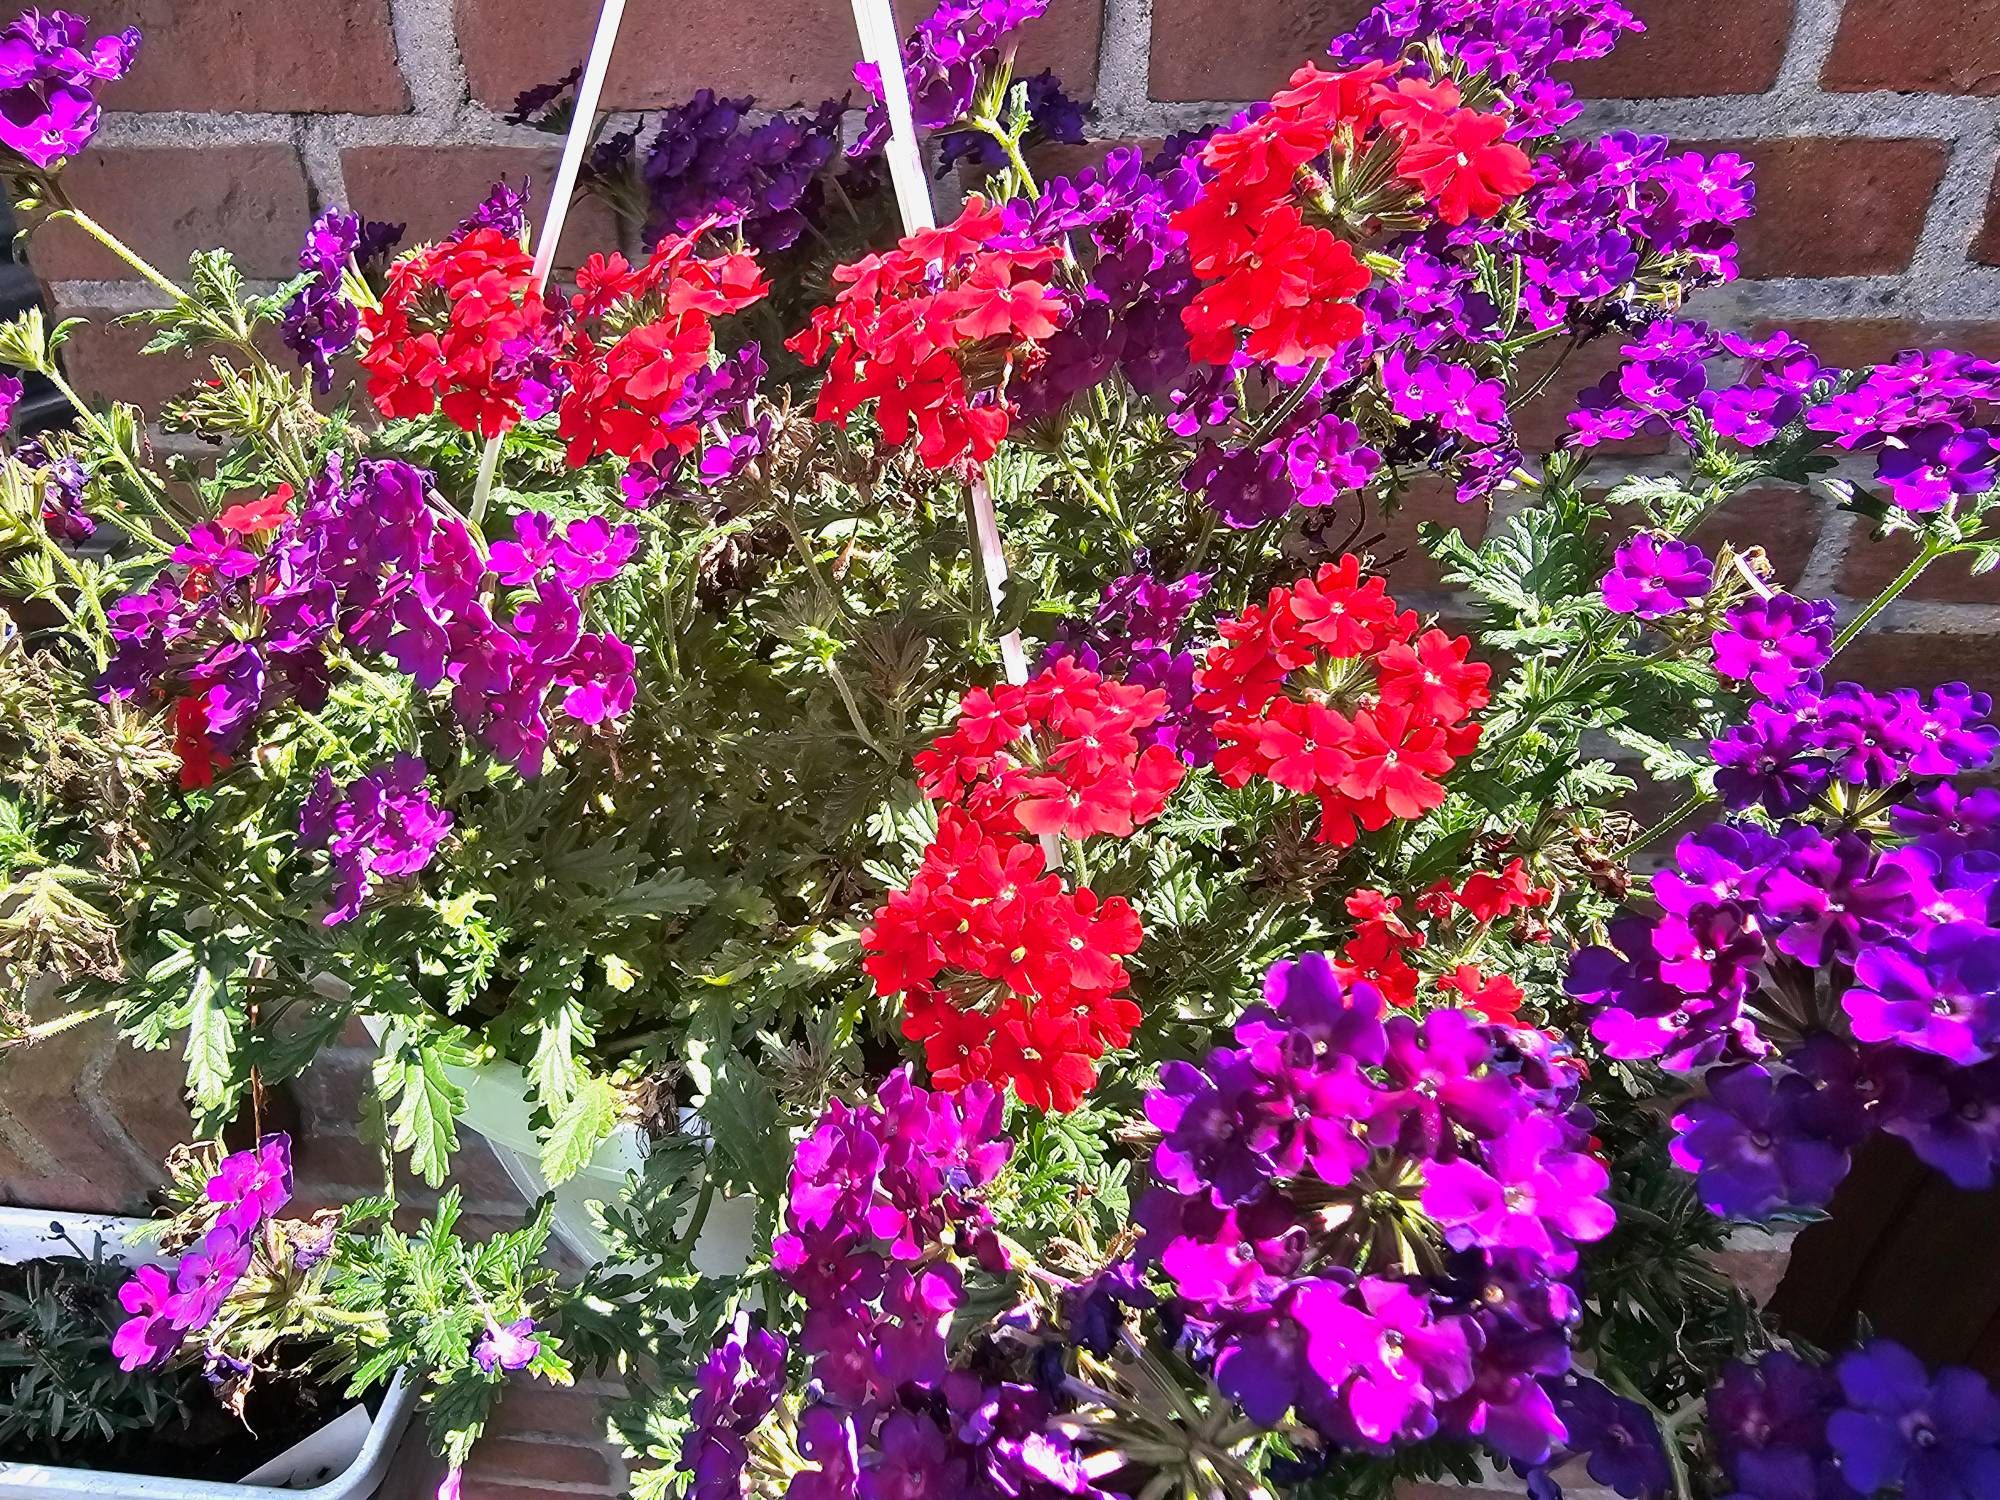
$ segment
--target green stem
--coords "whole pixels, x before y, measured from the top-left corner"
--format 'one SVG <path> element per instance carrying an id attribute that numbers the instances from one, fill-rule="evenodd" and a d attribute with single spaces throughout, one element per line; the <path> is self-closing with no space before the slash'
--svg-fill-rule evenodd
<path id="1" fill-rule="evenodd" d="M 1689 796 L 1655 824 L 1645 829 L 1632 840 L 1615 852 L 1613 859 L 1621 863 L 1648 847 L 1656 840 L 1670 833 L 1712 799 L 1712 793 L 1697 791 Z"/>
<path id="2" fill-rule="evenodd" d="M 186 292 L 88 214 L 69 203 L 65 196 L 61 206 L 49 214 L 46 223 L 65 219 L 80 228 L 178 305 L 190 301 Z"/>
<path id="3" fill-rule="evenodd" d="M 23 1028 L 8 1035 L 7 1042 L 11 1044 L 31 1044 L 62 1033 L 89 1022 L 111 1010 L 109 1004 L 100 1004 L 64 1014 Z"/>
<path id="4" fill-rule="evenodd" d="M 186 539 L 188 530 L 165 506 L 165 488 L 138 467 L 106 424 L 88 405 L 52 363 L 41 372 L 70 404 L 80 420 L 110 453 L 139 490 L 141 496 L 158 517 L 169 525 L 179 538 Z"/>
<path id="5" fill-rule="evenodd" d="M 1836 655 L 1849 644 L 1880 614 L 1916 581 L 1932 562 L 1952 549 L 1950 544 L 1940 544 L 1934 539 L 1926 539 L 1916 558 L 1848 623 L 1839 633 L 1833 642 L 1832 653 Z"/>

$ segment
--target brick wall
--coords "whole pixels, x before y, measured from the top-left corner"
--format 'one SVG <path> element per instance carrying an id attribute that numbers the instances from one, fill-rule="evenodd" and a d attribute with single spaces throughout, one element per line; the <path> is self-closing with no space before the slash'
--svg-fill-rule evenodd
<path id="1" fill-rule="evenodd" d="M 2000 0 L 1638 0 L 1652 33 L 1577 71 L 1592 101 L 1579 128 L 1664 131 L 1687 143 L 1742 150 L 1759 164 L 1760 214 L 1744 235 L 1746 281 L 1701 305 L 1715 319 L 1794 328 L 1837 362 L 1863 362 L 1909 344 L 1949 343 L 2000 358 Z M 77 197 L 163 266 L 206 244 L 229 244 L 252 278 L 284 278 L 308 221 L 327 202 L 409 223 L 418 237 L 447 230 L 500 174 L 548 182 L 555 156 L 546 136 L 507 126 L 500 116 L 518 90 L 561 74 L 579 59 L 597 8 L 587 0 L 97 0 L 85 6 L 101 24 L 138 24 L 149 37 L 137 72 L 108 95 L 117 110 L 72 179 Z M 1141 139 L 1208 122 L 1268 90 L 1365 9 L 1366 0 L 1057 0 L 1023 48 L 1030 66 L 1055 65 L 1079 96 L 1094 96 L 1104 139 Z M 85 1029 L 0 1065 L 0 1201 L 105 1209 L 135 1204 L 187 1122 L 176 1101 L 178 1060 L 119 1051 L 101 1029 Z M 638 0 L 628 18 L 607 103 L 630 113 L 677 102 L 700 85 L 754 93 L 769 107 L 810 102 L 843 88 L 854 51 L 847 0 Z M 1859 677 L 1887 682 L 1995 681 L 1990 644 L 2000 579 L 1941 567 L 1843 659 Z M 468 1500 L 612 1493 L 622 1471 L 598 1439 L 598 1388 L 511 1400 L 465 1491 Z M 57 307 L 95 320 L 67 349 L 79 385 L 154 405 L 190 373 L 169 360 L 134 360 L 138 337 L 103 323 L 147 297 L 87 240 L 52 235 L 36 241 L 33 262 Z M 1791 494 L 1742 501 L 1739 540 L 1766 539 L 1787 582 L 1855 605 L 1902 566 L 1893 548 L 1865 545 L 1852 520 Z M 334 1052 L 298 1091 L 306 1193 L 330 1201 L 366 1183 L 369 1157 L 353 1133 L 352 1097 L 367 1053 L 354 1045 Z M 459 1165 L 475 1216 L 497 1220 L 518 1206 L 491 1156 L 473 1143 Z M 1733 1268 L 1768 1283 L 1783 1251 L 1746 1242 Z M 1537 419 L 1552 436 L 1563 397 L 1602 371 L 1583 358 Z M 391 1493 L 416 1497 L 434 1478 L 413 1450 Z M 590 212 L 577 219 L 570 250 L 607 241 L 609 220 Z M 1420 508 L 1482 524 L 1445 501 Z"/>

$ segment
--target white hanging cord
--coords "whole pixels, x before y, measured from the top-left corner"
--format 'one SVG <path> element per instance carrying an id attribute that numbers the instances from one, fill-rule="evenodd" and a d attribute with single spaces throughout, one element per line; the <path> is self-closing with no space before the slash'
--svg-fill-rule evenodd
<path id="1" fill-rule="evenodd" d="M 536 248 L 532 285 L 538 294 L 545 293 L 591 138 L 604 86 L 625 8 L 625 0 L 603 0 L 597 29 L 578 89 L 574 114 Z M 491 488 L 494 483 L 504 434 L 490 438 L 483 453 L 470 512 L 476 521 L 483 521 Z"/>

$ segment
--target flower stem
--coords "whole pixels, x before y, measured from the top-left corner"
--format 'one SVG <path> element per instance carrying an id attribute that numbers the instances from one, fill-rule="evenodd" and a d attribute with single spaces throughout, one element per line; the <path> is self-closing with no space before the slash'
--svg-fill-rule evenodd
<path id="1" fill-rule="evenodd" d="M 1832 653 L 1836 655 L 1849 644 L 1881 613 L 1915 582 L 1931 563 L 1952 549 L 1950 544 L 1940 544 L 1934 539 L 1927 538 L 1918 554 L 1907 567 L 1865 606 L 1837 635 L 1832 646 Z"/>
<path id="2" fill-rule="evenodd" d="M 48 215 L 45 223 L 66 220 L 73 223 L 134 270 L 145 280 L 178 304 L 190 300 L 185 291 L 83 210 L 77 208 L 59 193 L 60 206 Z"/>
<path id="3" fill-rule="evenodd" d="M 179 538 L 186 539 L 188 529 L 168 510 L 164 502 L 165 492 L 156 479 L 140 469 L 100 417 L 94 412 L 50 361 L 40 372 L 64 396 L 83 424 L 113 456 L 138 489 L 141 496 L 160 519 L 170 526 Z"/>

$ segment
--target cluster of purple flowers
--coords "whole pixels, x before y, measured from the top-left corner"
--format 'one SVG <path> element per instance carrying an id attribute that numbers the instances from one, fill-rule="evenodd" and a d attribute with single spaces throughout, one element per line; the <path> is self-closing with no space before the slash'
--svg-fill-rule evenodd
<path id="1" fill-rule="evenodd" d="M 1877 454 L 1876 476 L 1896 504 L 1911 512 L 1934 512 L 1958 497 L 1989 491 L 2000 477 L 2000 434 L 1993 429 L 1993 403 L 2000 400 L 2000 365 L 1955 352 L 1912 350 L 1842 383 L 1842 389 L 1806 413 L 1806 427 L 1832 435 L 1836 447 Z"/>
<path id="2" fill-rule="evenodd" d="M 252 1262 L 254 1241 L 265 1222 L 291 1201 L 293 1177 L 289 1137 L 276 1133 L 263 1138 L 254 1148 L 225 1157 L 207 1182 L 206 1197 L 221 1210 L 198 1246 L 183 1256 L 171 1273 L 156 1265 L 140 1265 L 119 1291 L 119 1302 L 128 1316 L 115 1332 L 111 1350 L 127 1372 L 166 1362 L 191 1335 L 208 1327 Z"/>
<path id="3" fill-rule="evenodd" d="M 1192 573 L 1168 583 L 1150 572 L 1124 575 L 1107 584 L 1096 610 L 1087 622 L 1064 624 L 1043 654 L 1042 663 L 1069 657 L 1090 670 L 1133 684 L 1166 692 L 1168 712 L 1140 737 L 1143 744 L 1164 744 L 1189 765 L 1208 765 L 1216 755 L 1215 715 L 1196 708 L 1194 679 L 1199 660 L 1187 637 L 1190 615 L 1207 590 L 1211 575 Z"/>
<path id="4" fill-rule="evenodd" d="M 1764 447 L 1803 412 L 1815 390 L 1840 373 L 1823 367 L 1803 343 L 1782 330 L 1759 340 L 1731 332 L 1715 332 L 1702 322 L 1662 319 L 1620 350 L 1626 361 L 1578 397 L 1578 408 L 1569 415 L 1573 442 L 1580 447 L 1672 432 L 1691 444 L 1698 440 L 1697 417 L 1717 434 L 1751 448 Z M 1711 365 L 1727 357 L 1739 362 L 1735 380 L 1718 379 Z"/>
<path id="5" fill-rule="evenodd" d="M 343 787 L 337 787 L 330 773 L 323 771 L 301 810 L 299 832 L 305 846 L 326 849 L 333 868 L 335 904 L 322 921 L 329 926 L 353 920 L 378 881 L 412 875 L 424 869 L 453 825 L 453 816 L 433 802 L 424 761 L 403 753 Z"/>
<path id="6" fill-rule="evenodd" d="M 205 524 L 176 556 L 189 571 L 118 601 L 109 612 L 117 650 L 105 677 L 105 690 L 120 696 L 188 696 L 200 704 L 208 737 L 225 752 L 241 741 L 260 711 L 289 695 L 312 708 L 327 694 L 329 649 L 334 642 L 388 657 L 425 692 L 449 681 L 454 709 L 466 729 L 527 777 L 539 774 L 552 732 L 545 711 L 554 694 L 567 720 L 596 726 L 628 712 L 637 694 L 632 649 L 612 634 L 584 631 L 579 591 L 614 575 L 636 545 L 636 529 L 586 517 L 557 534 L 533 511 L 517 518 L 517 536 L 486 555 L 463 522 L 430 504 L 430 475 L 398 460 L 367 461 L 349 484 L 336 455 L 296 516 L 274 529 L 243 537 L 218 524 Z M 510 614 L 489 603 L 495 583 L 519 588 Z"/>
<path id="7" fill-rule="evenodd" d="M 1385 1020 L 1380 995 L 1366 982 L 1344 987 L 1326 956 L 1311 954 L 1273 967 L 1260 1004 L 1201 1068 L 1170 1061 L 1146 1103 L 1149 1120 L 1164 1133 L 1152 1161 L 1158 1184 L 1140 1201 L 1141 1257 L 1155 1263 L 1177 1292 L 1195 1348 L 1211 1362 L 1216 1382 L 1257 1423 L 1277 1426 L 1291 1410 L 1334 1445 L 1379 1450 L 1441 1434 L 1482 1441 L 1512 1461 L 1542 1463 L 1565 1435 L 1551 1391 L 1569 1367 L 1577 1248 L 1611 1230 L 1607 1169 L 1585 1150 L 1590 1117 L 1576 1105 L 1577 1079 L 1544 1036 L 1489 1024 L 1451 1008 Z M 1446 1272 L 1427 1276 L 1404 1268 L 1443 1259 Z"/>
<path id="8" fill-rule="evenodd" d="M 136 28 L 88 41 L 89 22 L 61 9 L 45 13 L 29 9 L 0 30 L 0 144 L 44 170 L 79 153 L 96 133 L 102 116 L 95 95 L 96 86 L 121 78 L 132 66 L 141 38 Z"/>
<path id="9" fill-rule="evenodd" d="M 767 252 L 789 249 L 824 208 L 823 171 L 839 152 L 844 100 L 828 99 L 811 114 L 778 115 L 757 123 L 748 118 L 754 98 L 724 98 L 705 88 L 664 115 L 639 173 L 651 207 L 645 233 L 648 242 L 714 225 L 738 227 L 749 246 Z"/>
<path id="10" fill-rule="evenodd" d="M 350 261 L 360 266 L 385 258 L 401 239 L 406 226 L 363 220 L 335 206 L 324 211 L 309 230 L 299 256 L 299 268 L 311 278 L 286 305 L 280 335 L 323 394 L 332 388 L 332 361 L 352 347 L 359 332 L 359 310 L 343 291 L 342 281 Z"/>
<path id="11" fill-rule="evenodd" d="M 1069 315 L 1046 343 L 1046 358 L 1015 393 L 1022 412 L 1032 417 L 1051 414 L 1116 371 L 1141 393 L 1162 401 L 1190 374 L 1191 364 L 1182 314 L 1196 288 L 1183 235 L 1171 228 L 1170 217 L 1193 201 L 1198 186 L 1184 142 L 1170 141 L 1151 161 L 1136 147 L 1117 148 L 1099 165 L 1049 182 L 1037 200 L 1011 200 L 1005 209 L 1007 233 L 1024 247 L 1055 242 L 1066 236 L 1080 248 L 1088 235 L 1088 264 L 1081 290 L 1062 288 Z"/>
<path id="12" fill-rule="evenodd" d="M 1966 1500 L 2000 1492 L 2000 1400 L 1978 1372 L 1949 1366 L 1932 1375 L 1911 1350 L 1879 1337 L 1846 1354 L 1832 1368 L 1814 1366 L 1783 1350 L 1769 1351 L 1752 1364 L 1733 1362 L 1724 1368 L 1707 1401 L 1708 1423 L 1719 1463 L 1742 1500 L 1852 1500 L 1892 1491 L 1909 1500 Z"/>
<path id="13" fill-rule="evenodd" d="M 1009 33 L 1046 12 L 1050 0 L 941 0 L 930 16 L 914 27 L 901 49 L 914 121 L 921 130 L 944 131 L 960 123 L 972 112 L 983 81 L 989 76 Z M 888 131 L 880 75 L 873 66 L 863 62 L 855 67 L 855 77 L 875 102 L 863 131 L 863 142 L 872 146 Z"/>
<path id="14" fill-rule="evenodd" d="M 689 1412 L 689 1431 L 683 1443 L 679 1467 L 688 1477 L 687 1500 L 742 1500 L 744 1471 L 750 1460 L 748 1441 L 776 1406 L 784 1391 L 788 1345 L 784 1338 L 753 1323 L 747 1313 L 738 1315 L 721 1341 L 696 1372 L 696 1388 Z"/>
<path id="15" fill-rule="evenodd" d="M 1885 693 L 1820 679 L 1832 649 L 1831 606 L 1782 594 L 1751 597 L 1728 609 L 1714 640 L 1717 670 L 1754 690 L 1745 721 L 1713 741 L 1717 792 L 1732 810 L 1759 809 L 1778 821 L 1774 829 L 1734 818 L 1683 837 L 1651 887 L 1659 916 L 1626 915 L 1612 924 L 1609 945 L 1582 949 L 1571 961 L 1567 989 L 1592 1012 L 1591 1030 L 1613 1058 L 1656 1058 L 1673 1070 L 1706 1069 L 1703 1092 L 1676 1116 L 1672 1152 L 1715 1212 L 1754 1219 L 1826 1202 L 1848 1169 L 1851 1150 L 1875 1130 L 1889 1130 L 1962 1187 L 1990 1185 L 2000 1148 L 2000 794 L 1962 789 L 1952 778 L 1989 769 L 2000 754 L 1991 698 L 1960 683 Z"/>
<path id="16" fill-rule="evenodd" d="M 881 1087 L 876 1104 L 855 1108 L 834 1101 L 796 1152 L 784 1229 L 773 1246 L 773 1267 L 807 1304 L 799 1345 L 811 1362 L 812 1381 L 798 1423 L 798 1450 L 815 1465 L 792 1479 L 788 1500 L 842 1500 L 891 1495 L 953 1495 L 975 1500 L 1050 1500 L 1097 1496 L 1069 1439 L 1051 1425 L 1054 1405 L 1036 1384 L 992 1379 L 953 1366 L 947 1336 L 969 1266 L 1003 1272 L 1008 1262 L 979 1193 L 1010 1157 L 1000 1096 L 980 1082 L 951 1095 L 927 1092 L 900 1070 Z M 752 1374 L 751 1395 L 739 1409 L 731 1364 L 713 1371 L 714 1390 L 682 1466 L 699 1464 L 713 1493 L 730 1495 L 741 1420 L 764 1399 L 764 1377 Z"/>
<path id="17" fill-rule="evenodd" d="M 541 1341 L 534 1337 L 537 1328 L 533 1317 L 523 1317 L 502 1325 L 489 1313 L 485 1327 L 475 1341 L 472 1350 L 473 1362 L 487 1375 L 524 1370 L 540 1355 Z"/>

